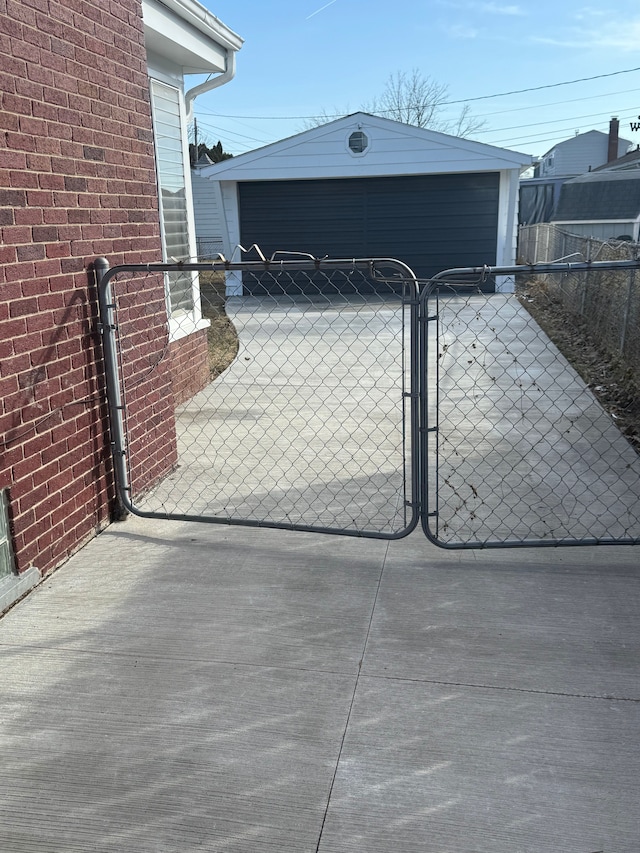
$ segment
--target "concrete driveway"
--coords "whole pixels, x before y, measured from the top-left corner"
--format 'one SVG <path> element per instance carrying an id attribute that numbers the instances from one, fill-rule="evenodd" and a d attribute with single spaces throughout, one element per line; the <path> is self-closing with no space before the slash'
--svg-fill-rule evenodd
<path id="1" fill-rule="evenodd" d="M 555 851 L 637 853 L 640 831 L 637 786 L 640 770 L 639 560 L 636 547 L 450 553 L 434 549 L 421 534 L 390 543 L 291 532 L 244 529 L 131 519 L 110 527 L 0 620 L 0 748 L 3 788 L 0 804 L 0 849 L 14 853 L 234 851 L 454 853 Z"/>
<path id="2" fill-rule="evenodd" d="M 0 849 L 18 853 L 191 853 L 197 851 L 323 853 L 637 853 L 640 830 L 637 783 L 640 773 L 640 560 L 638 547 L 449 552 L 435 549 L 420 532 L 389 542 L 304 533 L 130 518 L 102 533 L 0 620 L 0 756 L 1 762 Z M 246 339 L 236 364 L 221 383 L 184 408 L 182 441 L 199 448 L 148 500 L 159 505 L 187 496 L 199 506 L 286 516 L 301 506 L 317 518 L 396 525 L 404 523 L 401 409 L 405 399 L 397 365 L 396 308 L 382 305 L 373 317 L 353 311 L 367 352 L 341 339 L 332 317 L 281 317 L 272 332 L 267 374 Z M 281 381 L 291 368 L 287 345 L 300 354 L 300 330 L 306 323 L 307 363 L 312 362 L 329 320 L 335 345 L 331 359 L 353 359 L 342 383 L 329 384 L 324 407 L 317 407 L 322 382 L 307 402 L 310 382 Z M 232 490 L 217 493 L 216 455 L 209 456 L 212 417 L 227 423 L 224 464 Z M 354 428 L 365 443 L 390 442 L 378 458 L 345 444 Z M 300 408 L 306 413 L 295 444 L 282 446 L 283 427 Z M 364 414 L 348 416 L 351 395 L 364 386 L 373 406 Z M 282 469 L 282 460 L 302 457 L 306 466 Z M 231 393 L 241 409 L 220 419 L 220 405 L 233 410 Z M 281 486 L 270 503 L 268 482 Z M 243 457 L 242 446 L 259 437 Z"/>

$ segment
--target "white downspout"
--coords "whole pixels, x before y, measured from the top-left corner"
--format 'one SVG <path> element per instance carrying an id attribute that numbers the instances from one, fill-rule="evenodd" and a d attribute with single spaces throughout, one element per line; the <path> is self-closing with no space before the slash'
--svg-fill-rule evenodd
<path id="1" fill-rule="evenodd" d="M 235 75 L 236 69 L 235 50 L 227 50 L 226 70 L 219 75 L 189 89 L 185 94 L 185 106 L 187 118 L 187 122 L 191 122 L 193 118 L 193 103 L 198 96 L 204 93 L 223 85 L 232 80 Z"/>

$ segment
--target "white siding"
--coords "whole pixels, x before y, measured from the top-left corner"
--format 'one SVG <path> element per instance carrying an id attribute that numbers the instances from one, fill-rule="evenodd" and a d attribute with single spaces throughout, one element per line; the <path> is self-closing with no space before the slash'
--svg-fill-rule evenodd
<path id="1" fill-rule="evenodd" d="M 540 172 L 540 177 L 557 176 L 574 176 L 581 175 L 606 163 L 608 150 L 608 135 L 599 131 L 590 131 L 558 144 L 546 154 L 542 162 Z M 620 139 L 618 146 L 618 156 L 624 155 L 631 143 L 627 140 Z M 549 157 L 552 157 L 553 165 L 549 165 Z"/>
<path id="2" fill-rule="evenodd" d="M 512 170 L 500 172 L 500 193 L 498 217 L 498 240 L 496 254 L 496 265 L 510 265 L 515 264 L 517 239 L 517 211 L 519 183 L 517 173 Z"/>
<path id="3" fill-rule="evenodd" d="M 239 261 L 244 257 L 239 248 L 240 242 L 240 226 L 237 182 L 228 181 L 218 182 L 222 204 L 226 221 L 225 244 L 225 256 L 230 259 Z M 242 275 L 238 272 L 227 272 L 226 277 L 226 293 L 230 296 L 242 294 Z"/>
<path id="4" fill-rule="evenodd" d="M 225 252 L 225 223 L 220 201 L 219 183 L 201 177 L 196 169 L 192 174 L 192 188 L 195 217 L 195 230 L 198 252 L 202 257 Z"/>
<path id="5" fill-rule="evenodd" d="M 357 177 L 371 177 L 443 173 L 500 171 L 506 169 L 519 169 L 532 161 L 529 156 L 375 117 L 359 114 L 295 136 L 202 170 L 204 176 L 237 181 L 319 179 Z M 355 130 L 362 130 L 370 140 L 365 154 L 355 155 L 348 149 L 348 138 Z"/>

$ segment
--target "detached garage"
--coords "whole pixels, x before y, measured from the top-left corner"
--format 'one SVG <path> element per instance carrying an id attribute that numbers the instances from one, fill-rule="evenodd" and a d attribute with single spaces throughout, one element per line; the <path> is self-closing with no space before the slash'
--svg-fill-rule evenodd
<path id="1" fill-rule="evenodd" d="M 514 263 L 515 259 L 519 173 L 531 164 L 530 156 L 361 113 L 357 113 L 246 154 L 198 170 L 194 178 L 196 227 L 201 241 L 219 239 L 226 257 L 239 256 L 236 247 L 257 244 L 267 257 L 278 251 L 299 251 L 319 257 L 393 257 L 406 262 L 421 279 L 449 267 Z M 217 227 L 221 234 L 206 234 Z"/>

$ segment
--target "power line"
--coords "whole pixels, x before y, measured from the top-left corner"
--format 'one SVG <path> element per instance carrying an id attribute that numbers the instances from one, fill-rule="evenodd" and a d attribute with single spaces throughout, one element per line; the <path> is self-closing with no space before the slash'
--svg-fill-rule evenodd
<path id="1" fill-rule="evenodd" d="M 200 120 L 199 124 L 200 128 L 214 132 L 214 135 L 218 135 L 222 133 L 248 140 L 254 142 L 265 144 L 265 140 L 249 136 L 233 131 L 222 128 L 219 125 L 215 126 L 205 123 Z"/>
<path id="2" fill-rule="evenodd" d="M 572 98 L 559 101 L 536 104 L 535 109 L 540 109 L 551 106 L 556 106 L 571 103 L 576 103 L 582 101 L 592 101 L 599 98 L 618 96 L 626 94 L 639 92 L 637 88 L 633 88 L 629 90 L 620 90 L 616 92 L 610 92 L 578 98 Z M 501 115 L 514 112 L 523 111 L 529 111 L 534 108 L 530 105 L 525 106 L 496 111 L 489 113 L 481 113 L 475 114 L 475 118 L 486 118 L 497 115 Z"/>
<path id="3" fill-rule="evenodd" d="M 640 67 L 635 67 L 614 72 L 538 86 L 464 99 L 448 101 L 442 101 L 438 106 L 465 104 L 473 102 L 512 95 L 538 91 L 611 77 L 640 71 Z M 296 116 L 249 116 L 219 113 L 207 110 L 205 111 L 210 114 L 222 118 L 252 120 L 267 120 L 271 121 L 280 120 L 284 121 L 317 119 L 321 114 Z M 341 118 L 345 113 L 336 113 L 334 114 L 322 114 L 322 118 Z M 393 110 L 381 110 L 380 113 L 393 112 Z"/>
<path id="4" fill-rule="evenodd" d="M 544 122 L 533 122 L 528 124 L 506 127 L 483 129 L 476 130 L 477 134 L 501 133 L 508 130 L 521 129 L 531 127 L 550 126 L 562 123 L 572 123 L 579 120 L 600 117 L 602 113 L 595 113 L 577 116 L 568 116 L 556 121 Z M 618 114 L 629 111 L 635 115 L 638 108 L 634 106 L 617 110 Z M 634 117 L 631 115 L 619 115 L 623 120 Z M 544 131 L 546 134 L 548 131 Z"/>
<path id="5" fill-rule="evenodd" d="M 497 140 L 483 140 L 485 144 L 496 145 L 538 145 L 550 141 L 554 141 L 568 131 L 568 128 L 559 128 L 555 131 L 547 129 L 537 134 L 530 134 L 525 137 L 521 137 Z M 633 114 L 619 117 L 623 120 L 633 118 Z M 545 137 L 543 140 L 537 137 Z M 549 134 L 555 134 L 550 137 Z M 501 131 L 495 131 L 498 133 Z"/>
<path id="6" fill-rule="evenodd" d="M 451 105 L 456 104 L 461 104 L 511 95 L 536 91 L 584 82 L 640 71 L 640 67 L 633 68 L 589 77 L 579 78 L 574 80 L 561 82 L 506 92 L 454 101 L 443 102 Z"/>

